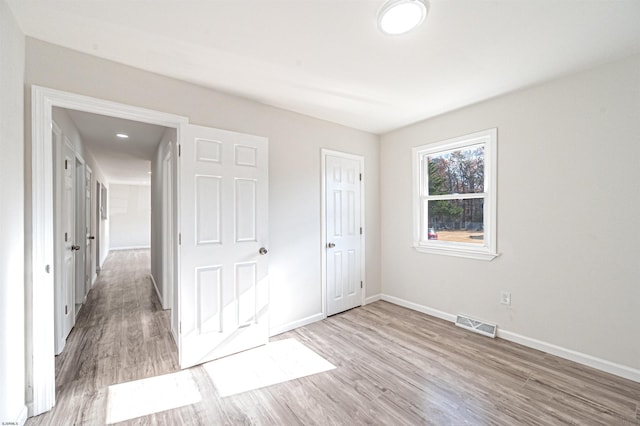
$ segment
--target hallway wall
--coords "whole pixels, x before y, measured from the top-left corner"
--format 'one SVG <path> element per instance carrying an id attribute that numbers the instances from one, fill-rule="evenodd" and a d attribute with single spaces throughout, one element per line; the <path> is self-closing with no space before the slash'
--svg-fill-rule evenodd
<path id="1" fill-rule="evenodd" d="M 108 213 L 110 224 L 109 232 L 110 250 L 142 248 L 150 248 L 151 212 L 150 185 L 120 184 L 110 184 L 108 194 Z"/>

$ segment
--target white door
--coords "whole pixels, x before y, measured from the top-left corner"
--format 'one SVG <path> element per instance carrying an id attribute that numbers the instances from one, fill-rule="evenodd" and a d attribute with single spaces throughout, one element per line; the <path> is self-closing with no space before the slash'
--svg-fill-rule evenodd
<path id="1" fill-rule="evenodd" d="M 98 274 L 100 270 L 100 254 L 101 234 L 100 230 L 102 217 L 101 216 L 102 203 L 101 198 L 101 192 L 102 184 L 96 180 L 96 194 L 95 198 L 96 202 L 95 219 L 95 243 L 94 247 L 95 251 L 95 273 Z"/>
<path id="2" fill-rule="evenodd" d="M 91 182 L 92 176 L 92 171 L 90 167 L 86 165 L 85 170 L 85 237 L 85 264 L 84 273 L 85 285 L 84 292 L 85 298 L 91 288 L 92 274 L 93 246 L 95 238 L 92 234 L 92 216 L 91 212 L 92 202 L 92 186 Z"/>
<path id="3" fill-rule="evenodd" d="M 327 315 L 332 315 L 362 305 L 362 261 L 361 176 L 362 159 L 356 156 L 335 154 L 337 155 L 325 155 L 324 183 L 325 229 L 326 271 L 325 269 L 326 287 Z"/>
<path id="4" fill-rule="evenodd" d="M 75 165 L 76 178 L 75 183 L 76 187 L 75 212 L 76 239 L 75 244 L 76 249 L 75 252 L 76 273 L 75 278 L 75 304 L 76 314 L 84 302 L 85 292 L 85 255 L 86 246 L 85 242 L 86 238 L 85 215 L 85 164 L 76 156 Z"/>
<path id="5" fill-rule="evenodd" d="M 268 275 L 267 271 L 268 195 L 268 139 L 198 126 L 187 125 L 181 128 L 181 143 L 179 161 L 179 224 L 180 264 L 179 299 L 180 331 L 179 335 L 180 363 L 183 368 L 268 343 Z"/>
<path id="6" fill-rule="evenodd" d="M 74 152 L 65 142 L 63 150 L 63 169 L 62 204 L 61 208 L 62 222 L 63 252 L 62 257 L 63 261 L 62 280 L 62 336 L 64 340 L 67 337 L 74 324 L 75 318 L 74 290 L 75 266 L 75 253 L 78 247 L 75 243 L 75 169 L 76 161 Z"/>
<path id="7" fill-rule="evenodd" d="M 172 167 L 172 155 L 171 157 L 172 144 L 170 144 L 168 152 L 163 162 L 162 175 L 162 227 L 163 231 L 162 236 L 162 248 L 163 252 L 162 273 L 162 299 L 163 309 L 171 309 L 173 302 L 173 262 L 174 256 L 173 249 L 174 243 L 173 239 L 174 231 L 172 209 L 173 211 L 173 190 Z M 171 313 L 172 319 L 171 324 L 174 324 L 174 312 Z"/>

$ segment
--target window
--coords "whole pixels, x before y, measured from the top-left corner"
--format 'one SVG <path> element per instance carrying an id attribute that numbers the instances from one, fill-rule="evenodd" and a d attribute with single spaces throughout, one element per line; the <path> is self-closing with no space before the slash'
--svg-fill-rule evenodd
<path id="1" fill-rule="evenodd" d="M 490 129 L 473 134 L 413 148 L 414 180 L 414 247 L 421 252 L 443 254 L 487 260 L 491 260 L 497 256 L 496 245 L 496 149 L 497 129 Z"/>

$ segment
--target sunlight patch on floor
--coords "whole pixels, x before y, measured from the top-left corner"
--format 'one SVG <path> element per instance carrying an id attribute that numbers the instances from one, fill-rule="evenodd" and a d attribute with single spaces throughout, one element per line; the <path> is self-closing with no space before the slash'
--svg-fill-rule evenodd
<path id="1" fill-rule="evenodd" d="M 175 373 L 109 386 L 108 391 L 106 424 L 111 424 L 196 403 L 200 402 L 202 398 L 190 371 L 181 371 Z"/>
<path id="2" fill-rule="evenodd" d="M 273 342 L 263 346 L 207 363 L 204 367 L 222 397 L 229 396 L 307 376 L 335 369 L 335 366 L 295 339 L 292 338 Z"/>

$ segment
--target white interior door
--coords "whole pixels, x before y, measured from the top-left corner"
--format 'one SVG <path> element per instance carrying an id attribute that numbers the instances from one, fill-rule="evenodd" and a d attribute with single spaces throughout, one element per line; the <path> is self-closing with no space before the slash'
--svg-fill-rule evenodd
<path id="1" fill-rule="evenodd" d="M 331 315 L 362 305 L 362 256 L 361 175 L 362 159 L 351 155 L 337 153 L 333 155 L 325 155 L 324 183 L 325 229 L 326 289 L 327 315 Z"/>
<path id="2" fill-rule="evenodd" d="M 84 302 L 85 292 L 85 255 L 86 246 L 85 241 L 86 237 L 85 216 L 85 164 L 77 155 L 75 158 L 75 171 L 76 175 L 75 184 L 75 228 L 75 263 L 76 267 L 75 278 L 75 288 L 74 292 L 75 296 L 75 306 L 76 314 Z"/>
<path id="3" fill-rule="evenodd" d="M 94 244 L 95 252 L 95 270 L 96 276 L 100 271 L 100 257 L 101 235 L 100 228 L 101 230 L 101 213 L 102 207 L 101 192 L 102 184 L 96 180 L 96 187 L 95 198 L 96 202 L 95 221 L 95 246 Z"/>
<path id="4" fill-rule="evenodd" d="M 62 163 L 63 171 L 62 202 L 61 206 L 63 247 L 62 254 L 63 263 L 62 278 L 62 338 L 66 339 L 74 324 L 75 319 L 74 298 L 75 266 L 75 253 L 78 247 L 75 243 L 75 171 L 75 153 L 66 142 L 63 148 L 63 156 Z"/>
<path id="5" fill-rule="evenodd" d="M 60 212 L 63 204 L 62 196 L 65 177 L 63 148 L 64 144 L 61 130 L 57 124 L 52 121 L 52 149 L 53 171 L 53 188 L 54 234 L 54 322 L 55 337 L 54 342 L 56 356 L 60 354 L 64 348 L 65 340 L 63 321 L 63 317 L 65 302 L 63 294 L 63 279 L 62 279 L 64 248 L 64 234 Z"/>
<path id="6" fill-rule="evenodd" d="M 92 186 L 91 182 L 92 178 L 92 171 L 90 167 L 86 165 L 85 170 L 85 187 L 84 185 L 85 193 L 85 237 L 85 258 L 84 277 L 85 281 L 84 296 L 86 297 L 91 287 L 92 276 L 93 274 L 92 270 L 93 248 L 95 238 L 92 234 L 92 216 L 91 212 L 92 202 Z"/>
<path id="7" fill-rule="evenodd" d="M 180 218 L 180 303 L 180 363 L 183 368 L 268 343 L 268 258 L 267 254 L 268 212 L 268 140 L 264 138 L 197 126 L 188 125 L 181 128 L 181 153 L 179 158 Z"/>
<path id="8" fill-rule="evenodd" d="M 172 166 L 172 157 L 171 155 L 172 147 L 171 143 L 168 152 L 163 162 L 162 175 L 162 189 L 163 193 L 162 202 L 162 229 L 163 259 L 162 266 L 163 274 L 162 283 L 163 309 L 171 309 L 173 304 L 173 276 L 174 278 L 173 263 L 174 255 L 173 250 L 174 244 L 173 237 L 174 233 L 173 218 L 173 189 Z M 174 322 L 174 318 L 175 313 L 172 310 L 172 325 Z"/>

